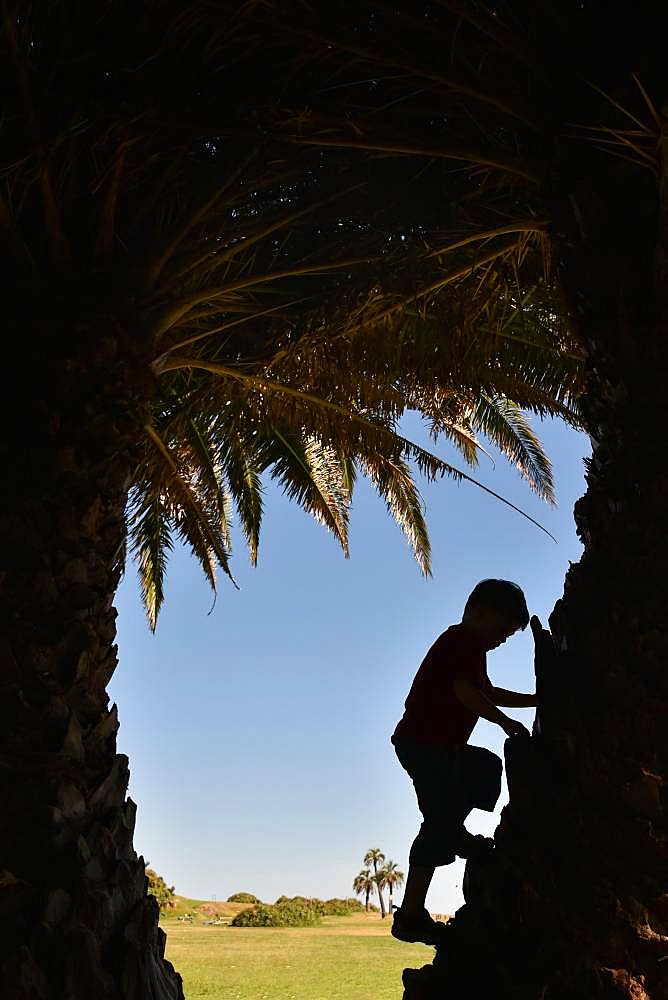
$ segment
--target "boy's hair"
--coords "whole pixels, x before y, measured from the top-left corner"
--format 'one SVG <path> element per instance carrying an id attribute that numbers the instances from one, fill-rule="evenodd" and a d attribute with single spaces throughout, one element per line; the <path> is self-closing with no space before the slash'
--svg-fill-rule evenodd
<path id="1" fill-rule="evenodd" d="M 482 606 L 494 609 L 524 629 L 529 621 L 529 613 L 523 592 L 518 585 L 510 581 L 498 579 L 487 579 L 478 583 L 467 599 L 464 611 L 464 615 L 474 606 Z"/>

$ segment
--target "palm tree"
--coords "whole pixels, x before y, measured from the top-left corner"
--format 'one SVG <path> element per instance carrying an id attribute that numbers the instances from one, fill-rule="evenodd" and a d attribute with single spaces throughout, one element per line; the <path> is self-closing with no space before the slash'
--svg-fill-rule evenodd
<path id="1" fill-rule="evenodd" d="M 430 571 L 428 537 L 412 469 L 462 479 L 466 474 L 396 433 L 401 413 L 412 407 L 475 464 L 481 434 L 497 444 L 541 496 L 552 498 L 550 466 L 521 408 L 578 420 L 576 400 L 582 363 L 543 283 L 523 297 L 501 291 L 478 318 L 481 334 L 474 342 L 442 335 L 454 320 L 437 289 L 407 306 L 389 228 L 379 248 L 375 229 L 337 223 L 365 207 L 355 172 L 274 134 L 240 95 L 263 75 L 244 66 L 238 20 L 209 5 L 161 3 L 142 12 L 61 3 L 35 8 L 8 0 L 3 9 L 0 79 L 3 89 L 0 249 L 5 281 L 2 415 L 4 488 L 0 500 L 0 776 L 2 881 L 13 923 L 0 963 L 2 994 L 19 997 L 45 981 L 54 995 L 176 999 L 182 995 L 180 980 L 164 957 L 164 936 L 132 841 L 136 806 L 127 798 L 128 758 L 116 753 L 117 711 L 105 691 L 117 665 L 114 595 L 129 551 L 136 557 L 149 625 L 157 625 L 169 552 L 177 542 L 189 545 L 213 587 L 219 570 L 231 576 L 229 519 L 235 509 L 255 562 L 262 516 L 262 475 L 273 475 L 292 498 L 332 530 L 347 553 L 349 507 L 357 475 L 367 475 L 404 531 L 425 574 Z M 424 253 L 425 273 L 441 264 Z M 525 336 L 526 315 L 537 320 Z M 231 86 L 229 67 L 239 55 Z"/>
<path id="2" fill-rule="evenodd" d="M 393 892 L 394 888 L 402 885 L 405 878 L 404 873 L 400 871 L 396 862 L 388 860 L 384 865 L 380 873 L 383 879 L 383 887 L 387 888 L 389 892 L 389 913 L 392 914 L 393 904 Z"/>
<path id="3" fill-rule="evenodd" d="M 296 144 L 320 149 L 343 168 L 353 162 L 374 178 L 373 191 L 402 222 L 413 289 L 403 297 L 386 296 L 386 309 L 416 307 L 429 319 L 433 291 L 448 286 L 436 315 L 448 314 L 448 332 L 472 344 L 491 335 L 485 314 L 509 296 L 517 309 L 547 279 L 586 359 L 586 389 L 581 405 L 594 450 L 587 468 L 588 491 L 574 511 L 585 554 L 568 572 L 564 594 L 550 618 L 551 634 L 538 632 L 537 682 L 541 706 L 532 741 L 510 740 L 506 752 L 510 800 L 498 829 L 493 857 L 467 863 L 465 903 L 451 927 L 446 966 L 426 970 L 411 996 L 442 997 L 466 992 L 517 998 L 649 997 L 665 995 L 668 942 L 665 794 L 668 765 L 665 719 L 665 652 L 668 647 L 668 507 L 666 503 L 664 415 L 668 369 L 668 82 L 665 65 L 668 7 L 641 0 L 631 10 L 600 2 L 436 0 L 390 7 L 370 0 L 309 17 L 300 4 L 300 22 L 282 14 L 280 29 L 300 50 L 300 68 L 278 114 Z M 524 326 L 511 337 L 530 342 L 544 319 L 522 313 Z M 305 79 L 311 81 L 308 103 L 296 96 Z"/>
<path id="4" fill-rule="evenodd" d="M 376 886 L 378 894 L 381 913 L 381 918 L 384 919 L 386 915 L 385 903 L 382 891 L 383 887 L 383 881 L 380 872 L 385 861 L 385 856 L 379 848 L 371 848 L 366 853 L 363 860 L 364 865 L 372 865 L 373 869 L 373 873 L 372 880 Z"/>
<path id="5" fill-rule="evenodd" d="M 369 908 L 369 900 L 375 884 L 371 875 L 370 869 L 364 867 L 355 878 L 353 882 L 353 889 L 356 894 L 365 896 L 365 910 L 368 914 Z"/>

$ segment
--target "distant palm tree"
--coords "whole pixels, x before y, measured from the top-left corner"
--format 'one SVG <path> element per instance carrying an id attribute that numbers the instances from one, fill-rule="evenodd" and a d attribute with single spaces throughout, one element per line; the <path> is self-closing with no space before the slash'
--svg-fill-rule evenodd
<path id="1" fill-rule="evenodd" d="M 373 848 L 368 850 L 363 860 L 365 865 L 372 865 L 374 873 L 373 880 L 376 885 L 378 893 L 381 912 L 381 916 L 384 920 L 386 914 L 385 904 L 382 892 L 382 880 L 378 879 L 379 870 L 385 863 L 385 856 L 381 850 L 377 848 Z"/>
<path id="2" fill-rule="evenodd" d="M 365 868 L 356 876 L 353 882 L 353 890 L 358 895 L 364 894 L 365 898 L 365 909 L 368 914 L 369 908 L 369 901 L 370 895 L 373 890 L 375 884 L 371 875 L 370 869 Z"/>
<path id="3" fill-rule="evenodd" d="M 384 867 L 379 874 L 383 876 L 383 888 L 387 887 L 389 894 L 389 912 L 392 913 L 393 901 L 393 889 L 403 884 L 405 877 L 403 872 L 399 870 L 397 863 L 393 861 L 387 861 Z"/>

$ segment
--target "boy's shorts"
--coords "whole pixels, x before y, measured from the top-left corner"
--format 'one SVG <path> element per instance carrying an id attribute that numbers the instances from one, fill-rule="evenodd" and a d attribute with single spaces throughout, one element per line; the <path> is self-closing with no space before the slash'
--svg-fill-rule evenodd
<path id="1" fill-rule="evenodd" d="M 485 749 L 466 744 L 456 748 L 401 742 L 394 745 L 398 759 L 413 781 L 423 822 L 410 851 L 409 863 L 427 867 L 435 867 L 451 863 L 455 858 L 461 837 L 465 834 L 463 822 L 473 808 L 492 811 L 497 803 L 501 789 L 502 762 L 497 755 Z"/>

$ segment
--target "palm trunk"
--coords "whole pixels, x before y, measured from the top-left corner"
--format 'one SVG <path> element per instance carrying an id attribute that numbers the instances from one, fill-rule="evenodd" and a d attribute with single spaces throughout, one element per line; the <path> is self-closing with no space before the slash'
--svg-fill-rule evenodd
<path id="1" fill-rule="evenodd" d="M 365 908 L 365 912 L 368 913 L 369 911 L 369 905 L 370 891 L 366 890 Z"/>
<path id="2" fill-rule="evenodd" d="M 117 713 L 105 690 L 117 664 L 114 594 L 123 569 L 128 472 L 128 406 L 114 410 L 100 388 L 89 384 L 87 399 L 77 399 L 77 368 L 45 363 L 46 374 L 24 397 L 25 407 L 17 421 L 2 463 L 8 482 L 0 515 L 0 815 L 0 996 L 19 1000 L 178 1000 L 183 997 L 180 978 L 164 958 L 165 934 L 158 927 L 158 904 L 148 895 L 143 858 L 138 858 L 132 844 L 136 806 L 126 795 L 129 774 L 127 757 L 116 753 Z"/>
<path id="3" fill-rule="evenodd" d="M 563 596 L 549 618 L 554 644 L 539 644 L 536 667 L 539 709 L 532 739 L 514 738 L 506 742 L 506 766 L 510 799 L 502 814 L 492 857 L 467 863 L 464 885 L 465 905 L 459 909 L 433 965 L 405 973 L 405 1000 L 441 1000 L 462 994 L 524 1000 L 666 1000 L 668 993 L 668 857 L 666 817 L 668 802 L 668 671 L 668 476 L 665 470 L 665 418 L 668 383 L 668 299 L 654 285 L 654 239 L 619 223 L 610 197 L 610 225 L 585 218 L 584 228 L 599 238 L 563 268 L 563 279 L 577 297 L 590 370 L 584 412 L 593 441 L 587 493 L 575 506 L 576 527 L 585 547 L 581 561 L 568 570 Z M 668 225 L 658 241 L 665 246 Z"/>
<path id="4" fill-rule="evenodd" d="M 381 918 L 385 920 L 386 913 L 385 906 L 380 884 L 376 881 L 376 886 L 379 898 L 380 907 L 381 913 Z M 374 871 L 374 878 L 377 877 L 378 871 L 377 866 L 377 862 L 373 861 Z"/>

